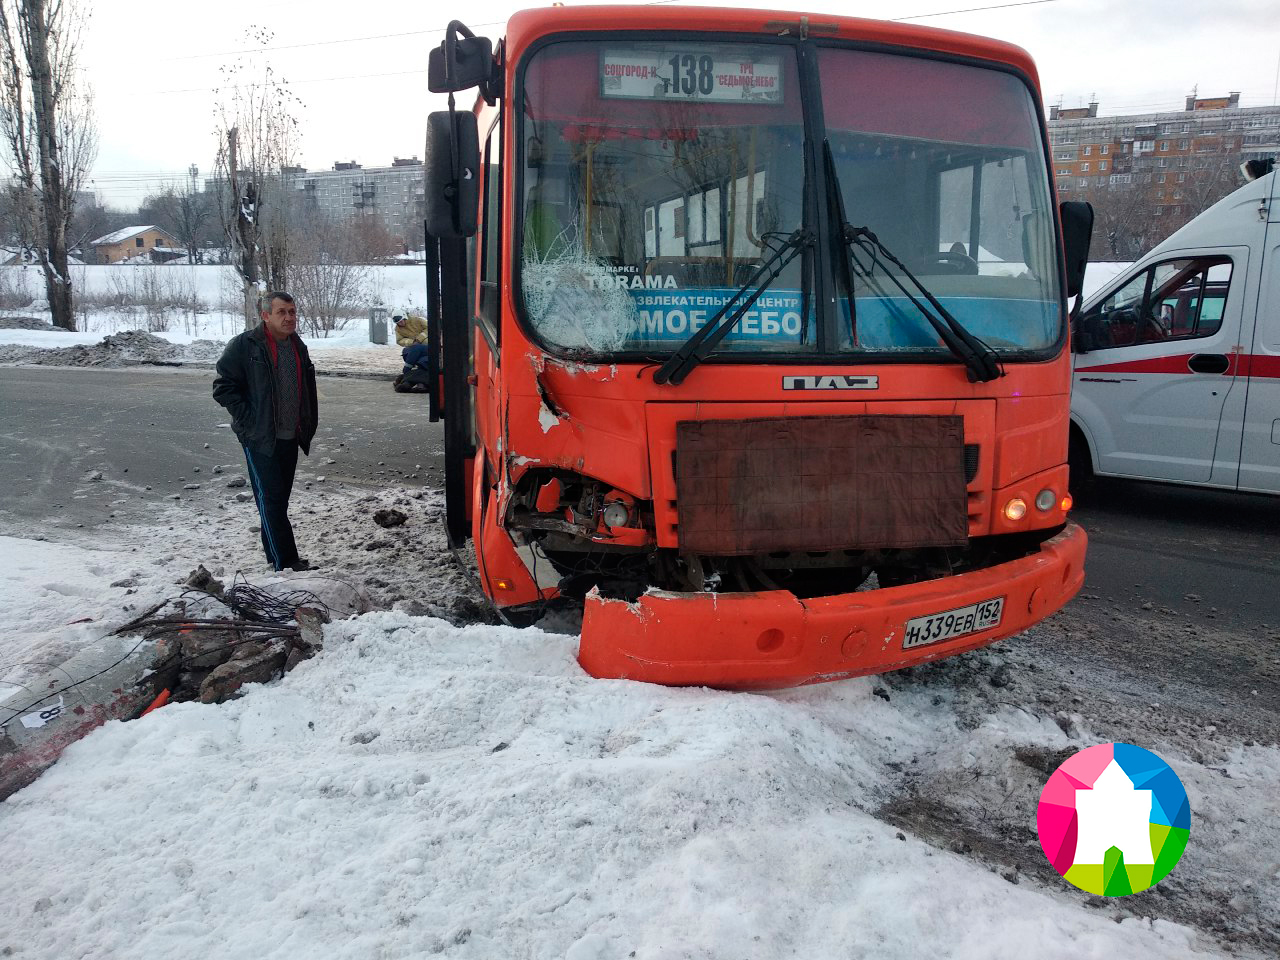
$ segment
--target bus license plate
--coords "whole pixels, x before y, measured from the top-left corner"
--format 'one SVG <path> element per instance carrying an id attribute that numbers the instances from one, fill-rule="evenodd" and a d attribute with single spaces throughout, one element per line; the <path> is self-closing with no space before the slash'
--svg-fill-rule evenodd
<path id="1" fill-rule="evenodd" d="M 997 597 L 960 608 L 907 621 L 902 648 L 906 649 L 940 642 L 984 630 L 999 624 L 1002 618 L 1004 597 Z"/>

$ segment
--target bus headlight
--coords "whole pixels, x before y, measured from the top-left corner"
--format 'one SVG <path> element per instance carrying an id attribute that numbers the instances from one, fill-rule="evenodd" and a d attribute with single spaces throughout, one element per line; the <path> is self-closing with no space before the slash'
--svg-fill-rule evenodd
<path id="1" fill-rule="evenodd" d="M 1026 502 L 1020 498 L 1014 498 L 1007 502 L 1003 510 L 1004 516 L 1011 521 L 1018 521 L 1025 517 L 1027 510 Z"/>
<path id="2" fill-rule="evenodd" d="M 1043 489 L 1037 495 L 1035 501 L 1036 508 L 1042 512 L 1047 512 L 1053 508 L 1057 499 L 1055 493 L 1050 489 Z"/>
<path id="3" fill-rule="evenodd" d="M 602 514 L 602 521 L 606 527 L 623 527 L 627 525 L 630 519 L 630 513 L 625 503 L 618 501 L 611 501 L 605 505 Z"/>

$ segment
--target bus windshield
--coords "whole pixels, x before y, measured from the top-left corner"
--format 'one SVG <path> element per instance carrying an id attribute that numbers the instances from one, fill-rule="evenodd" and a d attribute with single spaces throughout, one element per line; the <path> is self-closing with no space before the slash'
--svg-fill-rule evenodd
<path id="1" fill-rule="evenodd" d="M 531 55 L 523 71 L 523 128 L 517 240 L 521 300 L 530 329 L 551 349 L 571 353 L 668 355 L 721 311 L 798 230 L 818 230 L 810 220 L 824 207 L 806 192 L 805 103 L 794 43 L 608 40 L 552 42 Z M 874 230 L 963 324 L 1003 353 L 1040 350 L 1057 342 L 1061 320 L 1053 224 L 1037 117 L 1028 88 L 1010 74 L 957 64 L 827 47 L 817 59 L 826 127 L 849 223 Z M 934 331 L 892 284 L 885 263 L 852 248 L 847 269 L 831 266 L 837 286 L 825 309 L 813 295 L 821 258 L 845 258 L 845 246 L 831 242 L 789 259 L 715 350 L 719 353 L 811 356 L 821 351 L 949 354 Z"/>

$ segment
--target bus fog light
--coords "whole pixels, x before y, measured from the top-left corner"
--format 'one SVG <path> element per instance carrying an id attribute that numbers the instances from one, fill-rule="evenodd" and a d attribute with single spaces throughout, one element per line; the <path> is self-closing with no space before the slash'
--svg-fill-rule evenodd
<path id="1" fill-rule="evenodd" d="M 1039 511 L 1046 512 L 1053 508 L 1057 499 L 1053 490 L 1045 489 L 1039 492 L 1035 500 L 1035 505 Z"/>
<path id="2" fill-rule="evenodd" d="M 1013 521 L 1021 520 L 1026 514 L 1027 510 L 1027 506 L 1024 500 L 1020 498 L 1012 498 L 1005 506 L 1003 512 L 1007 519 Z"/>
<path id="3" fill-rule="evenodd" d="M 621 527 L 626 526 L 630 518 L 628 507 L 623 503 L 616 500 L 605 505 L 602 515 L 603 523 L 609 527 Z"/>

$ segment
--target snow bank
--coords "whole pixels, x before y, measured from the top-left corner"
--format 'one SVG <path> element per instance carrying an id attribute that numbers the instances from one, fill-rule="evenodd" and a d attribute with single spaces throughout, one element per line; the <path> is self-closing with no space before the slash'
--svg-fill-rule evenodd
<path id="1" fill-rule="evenodd" d="M 367 958 L 424 956 L 618 958 L 849 956 L 991 958 L 1192 957 L 1195 938 L 1181 926 L 1110 918 L 1078 909 L 1070 897 L 1012 885 L 981 867 L 896 832 L 866 812 L 884 790 L 890 762 L 934 733 L 931 717 L 883 703 L 864 679 L 770 697 L 665 688 L 586 678 L 575 663 L 573 638 L 379 612 L 333 625 L 320 658 L 222 708 L 176 704 L 135 723 L 112 723 L 72 747 L 44 778 L 0 806 L 0 895 L 10 919 L 0 941 L 23 957 L 216 956 Z"/>

